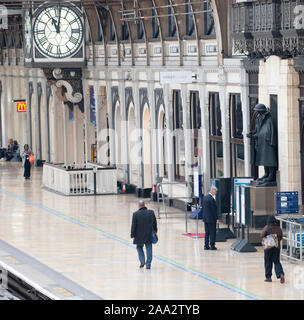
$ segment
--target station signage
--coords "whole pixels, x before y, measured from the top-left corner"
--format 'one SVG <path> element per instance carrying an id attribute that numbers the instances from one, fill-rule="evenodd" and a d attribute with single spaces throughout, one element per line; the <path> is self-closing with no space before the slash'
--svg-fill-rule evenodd
<path id="1" fill-rule="evenodd" d="M 16 106 L 18 114 L 19 113 L 23 113 L 27 111 L 26 108 L 26 102 L 24 101 L 20 102 L 16 102 Z"/>
<path id="2" fill-rule="evenodd" d="M 299 197 L 298 192 L 277 192 L 276 194 L 277 214 L 298 214 L 299 212 L 299 203 L 298 205 Z"/>

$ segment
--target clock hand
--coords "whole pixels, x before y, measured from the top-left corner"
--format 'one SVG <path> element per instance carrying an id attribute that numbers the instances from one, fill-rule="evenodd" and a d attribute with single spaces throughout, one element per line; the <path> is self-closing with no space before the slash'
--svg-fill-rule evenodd
<path id="1" fill-rule="evenodd" d="M 53 18 L 52 19 L 52 24 L 53 24 L 55 28 L 57 33 L 58 33 L 58 28 L 56 20 Z"/>
<path id="2" fill-rule="evenodd" d="M 61 6 L 59 6 L 58 11 L 58 22 L 57 29 L 56 30 L 58 34 L 60 31 L 60 27 L 61 13 Z"/>

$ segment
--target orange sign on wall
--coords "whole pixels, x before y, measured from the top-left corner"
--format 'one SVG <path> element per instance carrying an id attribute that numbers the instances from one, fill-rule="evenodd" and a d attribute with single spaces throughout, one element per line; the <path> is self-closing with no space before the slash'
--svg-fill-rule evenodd
<path id="1" fill-rule="evenodd" d="M 26 102 L 17 102 L 16 104 L 17 108 L 17 112 L 26 112 Z"/>

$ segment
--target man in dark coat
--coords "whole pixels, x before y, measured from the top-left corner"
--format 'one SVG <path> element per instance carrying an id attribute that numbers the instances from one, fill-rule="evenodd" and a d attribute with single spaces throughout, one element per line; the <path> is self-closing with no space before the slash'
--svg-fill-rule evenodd
<path id="1" fill-rule="evenodd" d="M 217 188 L 213 186 L 212 186 L 208 195 L 204 196 L 202 205 L 203 209 L 203 219 L 205 227 L 205 245 L 204 249 L 207 250 L 211 249 L 212 250 L 218 250 L 215 246 L 216 232 L 216 224 L 219 223 L 217 211 L 217 205 L 215 199 L 216 194 L 217 192 Z M 210 239 L 210 247 L 209 244 L 209 237 Z"/>
<path id="2" fill-rule="evenodd" d="M 258 112 L 255 123 L 255 129 L 246 136 L 251 138 L 251 145 L 252 149 L 251 154 L 251 163 L 256 166 L 264 166 L 265 174 L 262 178 L 258 180 L 257 187 L 262 187 L 275 185 L 276 179 L 276 172 L 278 164 L 276 146 L 277 148 L 277 135 L 272 119 L 271 115 L 265 105 L 261 104 L 257 104 L 253 110 Z"/>
<path id="3" fill-rule="evenodd" d="M 148 210 L 145 205 L 144 201 L 140 200 L 139 203 L 139 210 L 133 213 L 131 231 L 131 238 L 133 239 L 133 243 L 137 245 L 138 256 L 140 261 L 140 268 L 143 268 L 145 264 L 147 269 L 151 269 L 152 255 L 152 244 L 151 237 L 153 232 L 157 233 L 157 223 L 155 215 L 153 210 Z M 145 255 L 143 249 L 144 244 L 146 248 L 147 260 L 145 260 Z"/>

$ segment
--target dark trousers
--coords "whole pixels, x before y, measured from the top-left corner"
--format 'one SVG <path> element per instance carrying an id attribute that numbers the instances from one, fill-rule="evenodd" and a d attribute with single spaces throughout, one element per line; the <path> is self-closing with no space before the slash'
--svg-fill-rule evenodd
<path id="1" fill-rule="evenodd" d="M 284 274 L 282 266 L 280 262 L 280 248 L 270 248 L 272 249 L 264 250 L 265 273 L 265 275 L 267 279 L 271 278 L 272 276 L 272 272 L 273 264 L 274 264 L 276 276 L 278 279 Z"/>
<path id="2" fill-rule="evenodd" d="M 28 159 L 26 159 L 24 166 L 24 176 L 25 178 L 29 178 L 30 176 L 31 165 Z"/>
<path id="3" fill-rule="evenodd" d="M 208 248 L 209 246 L 209 238 L 210 240 L 210 246 L 213 247 L 215 246 L 216 232 L 216 222 L 209 223 L 205 222 L 204 224 L 205 226 L 205 248 Z"/>

